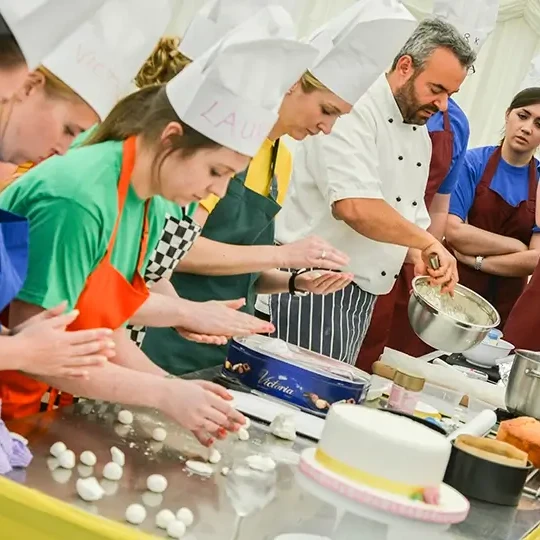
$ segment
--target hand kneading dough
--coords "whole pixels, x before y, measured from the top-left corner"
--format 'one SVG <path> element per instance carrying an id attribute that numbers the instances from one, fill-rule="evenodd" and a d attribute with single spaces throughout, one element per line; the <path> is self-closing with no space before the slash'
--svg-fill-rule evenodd
<path id="1" fill-rule="evenodd" d="M 157 513 L 155 522 L 157 527 L 163 529 L 167 529 L 168 525 L 172 522 L 176 520 L 175 514 L 171 510 L 163 509 Z"/>
<path id="2" fill-rule="evenodd" d="M 83 451 L 80 456 L 80 460 L 82 464 L 91 467 L 95 466 L 97 462 L 97 458 L 95 454 L 93 452 L 89 451 Z"/>
<path id="3" fill-rule="evenodd" d="M 194 520 L 194 516 L 192 511 L 188 508 L 183 508 L 179 509 L 176 515 L 176 519 L 182 522 L 187 527 L 191 526 L 193 524 Z"/>
<path id="4" fill-rule="evenodd" d="M 152 474 L 147 479 L 147 489 L 155 493 L 160 493 L 164 492 L 167 488 L 168 484 L 166 479 L 164 476 L 157 474 Z"/>
<path id="5" fill-rule="evenodd" d="M 95 477 L 85 478 L 86 479 L 79 478 L 76 483 L 76 489 L 79 496 L 84 500 L 88 502 L 92 502 L 100 500 L 103 496 L 105 492 Z"/>
<path id="6" fill-rule="evenodd" d="M 178 539 L 183 537 L 186 531 L 186 527 L 183 522 L 177 520 L 170 523 L 167 528 L 167 534 L 172 538 Z"/>
<path id="7" fill-rule="evenodd" d="M 137 504 L 133 504 L 128 506 L 125 513 L 125 520 L 132 524 L 137 525 L 141 524 L 146 518 L 147 514 L 146 510 L 143 505 Z"/>

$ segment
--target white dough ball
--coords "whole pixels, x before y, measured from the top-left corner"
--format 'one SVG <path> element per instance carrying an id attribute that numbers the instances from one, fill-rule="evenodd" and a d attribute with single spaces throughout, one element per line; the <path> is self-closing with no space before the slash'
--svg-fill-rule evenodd
<path id="1" fill-rule="evenodd" d="M 155 522 L 157 527 L 163 529 L 167 529 L 168 525 L 172 522 L 176 520 L 175 514 L 171 510 L 167 509 L 162 509 L 164 510 L 159 511 L 155 518 Z"/>
<path id="2" fill-rule="evenodd" d="M 133 414 L 128 410 L 121 410 L 119 413 L 117 418 L 120 423 L 125 425 L 129 425 L 133 423 Z"/>
<path id="3" fill-rule="evenodd" d="M 95 466 L 97 462 L 97 458 L 95 454 L 92 452 L 87 450 L 81 453 L 80 458 L 81 463 L 86 466 L 91 467 Z"/>
<path id="4" fill-rule="evenodd" d="M 213 448 L 210 451 L 210 455 L 208 459 L 209 462 L 213 464 L 217 464 L 221 461 L 222 457 L 220 453 L 217 449 Z"/>
<path id="5" fill-rule="evenodd" d="M 160 493 L 164 492 L 167 488 L 168 484 L 167 479 L 162 475 L 156 474 L 152 474 L 147 479 L 147 489 L 155 493 Z"/>
<path id="6" fill-rule="evenodd" d="M 64 442 L 59 441 L 55 443 L 50 447 L 50 454 L 55 457 L 59 458 L 61 454 L 65 452 L 67 448 Z"/>
<path id="7" fill-rule="evenodd" d="M 247 430 L 248 429 L 251 427 L 251 419 L 249 417 L 245 416 L 245 425 L 244 423 L 243 428 Z"/>
<path id="8" fill-rule="evenodd" d="M 242 428 L 239 429 L 237 433 L 238 437 L 241 441 L 245 441 L 249 440 L 250 436 L 248 431 L 247 430 L 247 429 L 242 427 Z"/>
<path id="9" fill-rule="evenodd" d="M 179 539 L 183 537 L 186 531 L 186 526 L 182 521 L 177 520 L 170 522 L 167 528 L 167 532 L 168 536 L 172 538 Z"/>
<path id="10" fill-rule="evenodd" d="M 122 451 L 118 448 L 113 446 L 110 450 L 112 459 L 113 462 L 117 464 L 121 467 L 124 467 L 125 463 L 125 455 L 123 451 Z"/>
<path id="11" fill-rule="evenodd" d="M 117 481 L 121 479 L 123 474 L 123 468 L 115 462 L 109 462 L 104 466 L 103 471 L 103 477 L 109 480 L 113 481 Z"/>
<path id="12" fill-rule="evenodd" d="M 273 459 L 268 456 L 257 455 L 247 456 L 246 461 L 251 469 L 257 470 L 263 472 L 268 472 L 272 471 L 276 468 L 276 464 Z"/>
<path id="13" fill-rule="evenodd" d="M 158 427 L 153 430 L 152 437 L 155 441 L 162 442 L 166 439 L 167 435 L 167 431 L 163 428 L 162 427 Z"/>
<path id="14" fill-rule="evenodd" d="M 130 523 L 136 525 L 140 525 L 146 518 L 147 514 L 146 510 L 143 505 L 137 504 L 132 504 L 127 507 L 125 514 L 125 519 Z"/>
<path id="15" fill-rule="evenodd" d="M 230 470 L 230 468 L 228 467 L 223 467 L 221 471 L 221 473 L 223 476 L 227 476 L 229 474 Z"/>
<path id="16" fill-rule="evenodd" d="M 73 469 L 76 464 L 76 458 L 74 452 L 70 450 L 65 450 L 58 458 L 59 464 L 61 468 L 68 469 Z"/>
<path id="17" fill-rule="evenodd" d="M 103 489 L 95 477 L 85 478 L 86 479 L 79 478 L 76 483 L 76 489 L 79 496 L 84 500 L 90 502 L 96 501 L 101 499 L 105 493 Z"/>
<path id="18" fill-rule="evenodd" d="M 194 521 L 194 517 L 193 512 L 188 508 L 184 507 L 180 509 L 179 509 L 176 515 L 177 520 L 181 521 L 187 527 L 191 526 L 192 525 Z"/>

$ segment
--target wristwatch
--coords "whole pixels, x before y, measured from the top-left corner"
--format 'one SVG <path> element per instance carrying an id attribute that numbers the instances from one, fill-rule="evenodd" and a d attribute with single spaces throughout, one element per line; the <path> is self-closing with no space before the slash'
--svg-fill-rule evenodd
<path id="1" fill-rule="evenodd" d="M 484 257 L 482 256 L 476 256 L 474 265 L 474 269 L 478 271 L 480 271 L 483 263 Z"/>
<path id="2" fill-rule="evenodd" d="M 292 296 L 296 296 L 300 297 L 307 296 L 309 293 L 306 291 L 301 291 L 296 288 L 296 278 L 300 275 L 311 270 L 309 269 L 304 269 L 300 270 L 296 270 L 292 271 L 290 279 L 288 284 L 289 292 Z"/>

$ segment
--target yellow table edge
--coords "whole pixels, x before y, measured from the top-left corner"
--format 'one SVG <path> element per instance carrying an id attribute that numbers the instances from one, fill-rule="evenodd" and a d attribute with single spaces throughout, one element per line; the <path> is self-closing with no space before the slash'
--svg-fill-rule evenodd
<path id="1" fill-rule="evenodd" d="M 0 476 L 0 533 L 2 540 L 22 539 L 57 540 L 61 539 L 94 540 L 98 539 L 109 540 L 136 540 L 154 539 L 157 537 L 132 528 L 127 525 L 94 515 L 60 500 Z"/>

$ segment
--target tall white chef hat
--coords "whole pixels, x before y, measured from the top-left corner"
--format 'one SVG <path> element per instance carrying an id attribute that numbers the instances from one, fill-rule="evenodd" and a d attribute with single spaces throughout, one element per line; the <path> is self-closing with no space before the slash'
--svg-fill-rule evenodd
<path id="1" fill-rule="evenodd" d="M 453 25 L 464 35 L 472 49 L 477 53 L 495 28 L 499 9 L 500 0 L 434 0 L 433 11 L 433 15 Z"/>
<path id="2" fill-rule="evenodd" d="M 230 31 L 257 13 L 260 9 L 270 5 L 283 5 L 285 0 L 208 0 L 196 14 L 190 23 L 180 43 L 179 50 L 190 60 L 196 59 L 211 48 Z"/>
<path id="3" fill-rule="evenodd" d="M 102 120 L 125 93 L 129 84 L 152 50 L 165 29 L 171 17 L 171 9 L 169 0 L 108 0 L 95 16 L 80 27 L 61 43 L 57 49 L 43 60 L 43 65 L 70 87 L 95 110 Z"/>
<path id="4" fill-rule="evenodd" d="M 218 143 L 245 155 L 254 156 L 278 119 L 278 112 L 285 93 L 313 62 L 317 55 L 317 50 L 308 44 L 300 43 L 294 39 L 294 25 L 288 12 L 279 6 L 268 6 L 227 36 L 215 46 L 193 62 L 167 84 L 166 90 L 169 100 L 180 118 L 191 127 Z M 291 37 L 284 37 L 288 32 Z"/>
<path id="5" fill-rule="evenodd" d="M 310 37 L 309 41 L 320 50 L 320 54 L 315 64 L 310 70 L 317 79 L 338 96 L 352 105 L 358 100 L 388 66 L 418 24 L 415 19 L 399 0 L 360 0 L 323 26 Z"/>
<path id="6" fill-rule="evenodd" d="M 0 13 L 16 40 L 31 70 L 35 69 L 44 57 L 48 54 L 66 37 L 76 28 L 94 15 L 97 10 L 102 6 L 106 0 L 0 0 Z"/>

